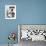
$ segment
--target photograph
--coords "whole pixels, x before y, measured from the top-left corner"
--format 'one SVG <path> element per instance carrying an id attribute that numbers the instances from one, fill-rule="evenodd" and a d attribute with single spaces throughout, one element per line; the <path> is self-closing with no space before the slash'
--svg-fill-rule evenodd
<path id="1" fill-rule="evenodd" d="M 16 19 L 16 5 L 5 5 L 5 19 Z"/>
<path id="2" fill-rule="evenodd" d="M 29 46 L 33 43 L 31 42 L 38 42 L 36 43 L 41 42 L 45 42 L 46 40 L 46 25 L 35 25 L 31 24 L 33 25 L 29 24 L 19 24 L 18 27 L 18 40 L 20 44 L 20 46 L 26 46 L 28 43 L 28 46 Z"/>
<path id="3" fill-rule="evenodd" d="M 0 46 L 46 46 L 46 0 L 0 0 Z"/>

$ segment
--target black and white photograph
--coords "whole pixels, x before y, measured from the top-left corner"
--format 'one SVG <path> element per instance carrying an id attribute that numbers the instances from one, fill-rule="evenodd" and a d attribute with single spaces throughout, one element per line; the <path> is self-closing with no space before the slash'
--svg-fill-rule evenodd
<path id="1" fill-rule="evenodd" d="M 33 45 L 36 44 L 36 46 L 39 42 L 39 46 L 41 42 L 41 44 L 45 42 L 46 42 L 46 25 L 37 25 L 25 24 L 19 24 L 18 27 L 18 39 L 20 46 L 31 46 L 33 43 Z"/>
<path id="2" fill-rule="evenodd" d="M 16 19 L 16 5 L 5 5 L 5 19 Z"/>

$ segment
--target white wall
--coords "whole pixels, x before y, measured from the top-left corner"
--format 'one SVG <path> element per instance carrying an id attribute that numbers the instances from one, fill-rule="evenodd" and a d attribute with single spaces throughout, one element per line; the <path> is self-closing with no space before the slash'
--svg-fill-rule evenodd
<path id="1" fill-rule="evenodd" d="M 31 29 L 36 30 L 34 29 L 46 30 L 46 25 L 21 25 L 21 29 L 26 30 L 27 29 Z"/>

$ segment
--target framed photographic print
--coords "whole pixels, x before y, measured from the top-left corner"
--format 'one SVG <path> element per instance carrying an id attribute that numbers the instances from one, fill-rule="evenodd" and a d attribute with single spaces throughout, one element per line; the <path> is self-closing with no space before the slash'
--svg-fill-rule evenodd
<path id="1" fill-rule="evenodd" d="M 38 25 L 34 24 L 36 25 L 31 24 L 33 25 L 29 24 L 19 24 L 18 27 L 18 39 L 19 37 L 18 41 L 20 42 L 21 40 L 25 40 L 38 41 L 46 41 L 46 25 Z"/>
<path id="2" fill-rule="evenodd" d="M 5 19 L 16 19 L 16 5 L 5 5 Z"/>

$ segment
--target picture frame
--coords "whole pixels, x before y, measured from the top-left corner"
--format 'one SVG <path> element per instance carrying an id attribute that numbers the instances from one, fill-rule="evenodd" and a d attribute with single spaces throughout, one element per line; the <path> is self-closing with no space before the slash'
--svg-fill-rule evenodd
<path id="1" fill-rule="evenodd" d="M 16 19 L 16 5 L 5 5 L 5 19 Z"/>

